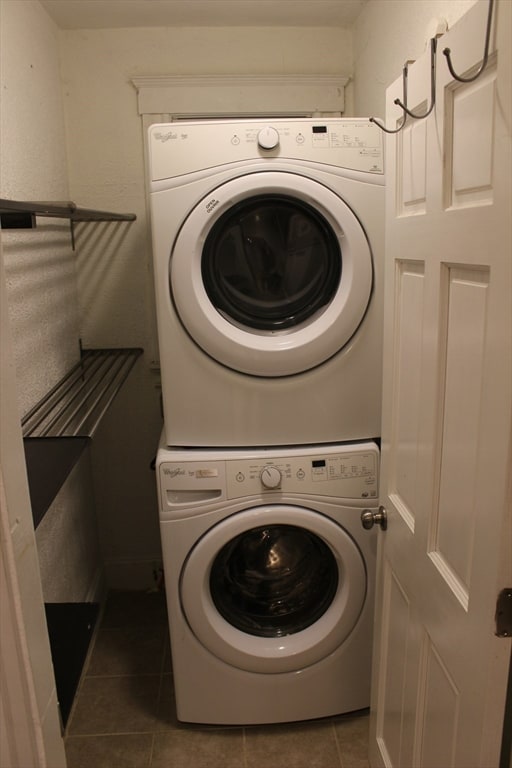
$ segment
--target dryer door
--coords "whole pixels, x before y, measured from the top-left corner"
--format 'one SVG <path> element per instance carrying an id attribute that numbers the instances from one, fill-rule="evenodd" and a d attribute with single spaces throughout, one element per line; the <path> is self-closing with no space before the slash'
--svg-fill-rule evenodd
<path id="1" fill-rule="evenodd" d="M 372 258 L 369 243 L 355 214 L 335 193 L 320 183 L 295 173 L 279 172 L 254 172 L 226 182 L 204 198 L 187 217 L 175 241 L 171 257 L 170 278 L 172 297 L 181 321 L 195 342 L 215 360 L 237 371 L 257 376 L 274 377 L 301 373 L 320 364 L 335 354 L 348 343 L 364 318 L 370 300 L 373 280 Z"/>
<path id="2" fill-rule="evenodd" d="M 353 540 L 339 525 L 320 513 L 299 506 L 273 505 L 247 509 L 227 518 L 207 532 L 193 548 L 183 568 L 180 584 L 182 607 L 187 620 L 196 637 L 211 653 L 232 666 L 259 673 L 281 673 L 304 668 L 326 657 L 343 643 L 358 621 L 366 596 L 366 569 L 360 552 Z"/>

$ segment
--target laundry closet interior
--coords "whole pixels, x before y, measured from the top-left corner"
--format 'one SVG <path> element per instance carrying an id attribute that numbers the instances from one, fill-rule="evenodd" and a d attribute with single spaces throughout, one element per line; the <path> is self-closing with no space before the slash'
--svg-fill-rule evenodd
<path id="1" fill-rule="evenodd" d="M 365 586 L 348 584 L 341 611 L 354 600 L 353 625 L 331 629 L 341 643 L 362 615 L 367 654 L 371 665 L 371 637 L 373 586 L 378 528 L 363 530 L 359 516 L 367 507 L 378 523 L 384 250 L 385 133 L 370 117 L 386 122 L 386 88 L 401 75 L 404 64 L 424 56 L 430 40 L 450 29 L 481 0 L 94 0 L 0 0 L 0 213 L 2 218 L 1 429 L 2 528 L 5 620 L 13 628 L 2 649 L 11 710 L 3 724 L 19 724 L 10 749 L 27 768 L 44 755 L 50 768 L 82 766 L 91 738 L 113 742 L 128 730 L 135 751 L 122 747 L 125 766 L 186 765 L 198 768 L 223 764 L 248 768 L 262 758 L 265 737 L 278 749 L 280 731 L 255 733 L 244 727 L 359 713 L 362 718 L 296 733 L 304 754 L 292 751 L 290 731 L 280 734 L 298 768 L 309 752 L 323 756 L 322 768 L 365 767 L 369 697 L 348 697 L 341 708 L 296 704 L 297 716 L 263 715 L 263 707 L 244 706 L 239 717 L 229 703 L 196 705 L 184 691 L 189 680 L 174 673 L 186 721 L 196 723 L 184 738 L 165 689 L 171 678 L 165 595 L 170 570 L 190 596 L 178 596 L 172 611 L 185 604 L 184 633 L 207 620 L 186 602 L 195 603 L 194 551 L 172 553 L 183 560 L 183 571 L 162 555 L 162 544 L 187 530 L 165 528 L 172 510 L 220 498 L 238 516 L 263 492 L 259 529 L 272 530 L 272 506 L 287 506 L 278 521 L 287 546 L 297 546 L 294 510 L 315 502 L 325 527 L 305 545 L 309 559 L 327 560 L 322 541 L 339 541 L 330 504 L 355 508 L 358 523 L 339 545 Z M 277 311 L 272 287 L 244 294 L 244 278 L 222 281 L 221 269 L 235 270 L 237 239 L 244 226 L 262 265 L 269 254 L 257 244 L 273 205 L 289 229 L 298 264 L 330 227 L 333 252 L 347 250 L 340 277 L 327 246 L 321 256 L 333 280 L 352 279 L 357 300 L 340 293 L 349 317 L 304 343 L 312 359 L 301 369 L 301 351 L 293 358 L 293 322 Z M 141 653 L 159 653 L 158 668 L 142 670 L 143 684 L 154 685 L 165 727 L 115 724 L 106 732 L 73 728 L 73 703 L 92 639 L 116 636 L 138 635 Z M 219 326 L 199 328 L 194 284 L 173 295 L 167 280 L 181 280 L 193 239 L 200 228 L 211 250 L 211 270 L 201 274 L 218 299 Z M 236 692 L 269 672 L 285 677 L 299 667 L 280 667 L 271 649 L 265 665 L 237 647 L 236 663 L 217 637 L 212 685 L 221 687 L 224 663 Z M 304 327 L 334 298 L 327 285 L 312 288 L 306 267 L 289 302 Z M 238 177 L 214 168 L 230 161 L 221 146 L 237 152 L 236 162 L 254 170 L 257 211 L 248 210 Z M 172 161 L 197 174 L 193 184 L 166 192 L 166 156 L 185 137 Z M 246 351 L 240 331 L 262 304 L 278 319 L 276 327 L 256 320 L 244 337 L 262 339 L 260 352 Z M 56 681 L 51 655 L 71 653 L 73 667 L 65 694 Z M 208 676 L 207 652 L 189 656 L 175 643 L 173 659 Z M 319 696 L 330 672 L 325 669 L 304 688 L 289 688 L 291 698 Z M 231 324 L 240 340 L 240 359 L 227 352 L 223 327 Z M 339 582 L 323 573 L 312 575 L 313 588 L 335 594 Z M 257 648 L 270 647 L 271 623 L 249 630 Z M 208 756 L 194 758 L 194 734 L 207 724 Z M 239 726 L 231 753 L 216 739 L 231 722 Z M 297 193 L 300 208 L 292 210 L 289 182 L 293 175 L 307 180 Z M 293 650 L 310 670 L 324 662 L 301 647 Z M 352 351 L 347 365 L 338 363 L 337 334 Z M 162 328 L 172 314 L 173 329 L 162 355 Z M 195 359 L 188 375 L 174 349 L 189 355 Z M 94 685 L 94 654 L 81 689 Z M 130 602 L 140 610 L 140 626 L 129 623 Z M 315 152 L 338 169 L 318 171 Z M 185 740 L 177 753 L 171 751 L 170 732 Z M 174 250 L 175 275 L 169 274 L 167 253 Z M 276 158 L 270 182 L 266 177 L 268 157 Z M 239 315 L 227 321 L 233 296 Z M 257 680 L 255 698 L 270 695 Z M 337 396 L 348 417 L 337 419 Z M 208 526 L 191 537 L 206 542 Z M 220 222 L 209 236 L 205 219 Z M 165 288 L 156 301 L 155 276 Z M 168 389 L 176 363 L 178 384 Z M 219 597 L 226 617 L 234 609 Z M 274 334 L 288 342 L 272 348 Z M 340 199 L 347 210 L 336 222 Z M 232 199 L 239 219 L 229 219 Z M 350 159 L 335 152 L 350 146 Z M 369 259 L 360 274 L 361 252 Z M 312 482 L 302 492 L 304 472 Z M 332 492 L 318 490 L 330 480 Z"/>

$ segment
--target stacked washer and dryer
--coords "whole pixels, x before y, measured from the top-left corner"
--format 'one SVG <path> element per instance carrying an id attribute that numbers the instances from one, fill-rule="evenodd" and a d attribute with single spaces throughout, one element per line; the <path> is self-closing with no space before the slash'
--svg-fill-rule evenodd
<path id="1" fill-rule="evenodd" d="M 366 119 L 295 119 L 179 122 L 152 126 L 148 135 L 154 263 L 164 418 L 164 428 L 157 457 L 160 523 L 178 719 L 190 722 L 234 724 L 270 723 L 318 718 L 369 706 L 376 544 L 375 532 L 361 527 L 361 512 L 378 506 L 382 338 L 382 296 L 384 189 L 382 134 Z"/>

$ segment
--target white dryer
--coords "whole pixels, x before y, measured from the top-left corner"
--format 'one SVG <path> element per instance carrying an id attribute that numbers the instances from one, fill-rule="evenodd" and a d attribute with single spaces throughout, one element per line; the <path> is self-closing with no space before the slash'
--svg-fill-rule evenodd
<path id="1" fill-rule="evenodd" d="M 157 458 L 160 523 L 178 719 L 189 722 L 236 724 L 273 723 L 317 718 L 369 707 L 376 548 L 376 531 L 362 529 L 362 510 L 377 506 L 379 451 L 372 441 L 352 445 L 246 451 L 174 450 L 161 445 Z"/>
<path id="2" fill-rule="evenodd" d="M 154 263 L 166 444 L 177 446 L 242 446 L 301 445 L 374 438 L 380 435 L 384 184 L 382 134 L 374 124 L 363 119 L 301 119 L 292 120 L 195 122 L 152 125 L 149 131 L 149 157 Z"/>

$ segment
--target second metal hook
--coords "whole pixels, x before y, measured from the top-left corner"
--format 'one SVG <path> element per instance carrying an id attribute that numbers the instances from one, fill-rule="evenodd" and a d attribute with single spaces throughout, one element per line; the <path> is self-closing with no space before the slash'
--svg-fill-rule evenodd
<path id="1" fill-rule="evenodd" d="M 406 124 L 407 116 L 417 120 L 427 118 L 434 108 L 436 97 L 436 77 L 435 73 L 436 61 L 437 39 L 435 37 L 430 40 L 431 60 L 431 101 L 430 105 L 425 113 L 419 115 L 410 110 L 407 105 L 407 92 L 408 64 L 404 65 L 402 78 L 403 88 L 403 101 L 398 98 L 394 100 L 394 103 L 402 108 L 403 112 L 403 120 L 397 129 L 388 129 L 374 117 L 369 117 L 370 121 L 375 123 L 382 130 L 389 134 L 395 134 L 401 131 Z"/>
<path id="2" fill-rule="evenodd" d="M 408 109 L 407 105 L 398 98 L 394 100 L 394 103 L 401 107 L 407 115 L 414 119 L 422 119 L 428 117 L 434 108 L 436 99 L 436 58 L 437 40 L 434 36 L 430 41 L 431 59 L 431 102 L 430 106 L 425 113 L 418 115 Z"/>
<path id="3" fill-rule="evenodd" d="M 489 53 L 490 37 L 492 22 L 493 8 L 494 0 L 489 0 L 487 23 L 485 39 L 485 44 L 483 57 L 481 65 L 478 70 L 474 75 L 467 77 L 463 77 L 457 74 L 454 70 L 451 59 L 451 51 L 448 47 L 443 50 L 443 54 L 446 58 L 449 70 L 453 78 L 458 81 L 464 83 L 469 83 L 475 81 L 483 72 L 487 64 Z"/>
<path id="4" fill-rule="evenodd" d="M 403 118 L 398 128 L 394 129 L 389 129 L 384 126 L 380 121 L 373 117 L 370 117 L 369 120 L 374 123 L 383 131 L 389 134 L 394 134 L 398 133 L 402 130 L 405 125 L 407 118 L 405 110 L 403 114 Z M 406 63 L 403 68 L 402 77 L 403 93 L 404 103 L 407 104 L 407 86 L 408 64 Z"/>

